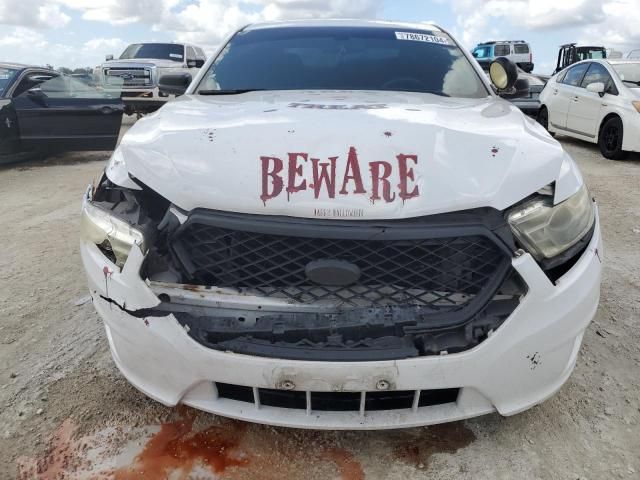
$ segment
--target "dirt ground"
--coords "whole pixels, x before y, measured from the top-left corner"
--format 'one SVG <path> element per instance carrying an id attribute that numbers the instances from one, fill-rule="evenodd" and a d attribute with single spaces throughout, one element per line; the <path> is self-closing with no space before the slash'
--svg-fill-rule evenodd
<path id="1" fill-rule="evenodd" d="M 223 478 L 228 479 L 427 479 L 579 479 L 640 478 L 640 154 L 620 163 L 603 159 L 595 146 L 564 138 L 562 142 L 579 164 L 588 184 L 599 203 L 605 243 L 605 269 L 600 308 L 586 335 L 574 374 L 558 394 L 540 406 L 508 419 L 495 415 L 435 427 L 381 432 L 314 432 L 262 426 L 227 420 L 185 408 L 168 409 L 143 396 L 120 375 L 111 359 L 101 322 L 89 301 L 78 250 L 80 198 L 88 183 L 100 174 L 109 154 L 71 154 L 19 165 L 0 167 L 0 436 L 0 479 L 163 479 L 171 472 L 171 479 Z"/>

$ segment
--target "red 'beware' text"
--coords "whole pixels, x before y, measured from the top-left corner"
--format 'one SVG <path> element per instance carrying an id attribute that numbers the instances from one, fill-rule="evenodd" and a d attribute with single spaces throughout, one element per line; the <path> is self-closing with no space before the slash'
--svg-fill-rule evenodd
<path id="1" fill-rule="evenodd" d="M 336 172 L 338 157 L 329 157 L 325 162 L 318 158 L 311 158 L 308 153 L 300 152 L 288 153 L 286 162 L 280 158 L 271 156 L 261 156 L 262 190 L 260 198 L 264 203 L 286 192 L 289 201 L 292 194 L 307 190 L 313 191 L 314 198 L 318 199 L 321 195 L 333 199 L 338 195 L 361 194 L 370 193 L 370 201 L 384 200 L 387 204 L 399 198 L 403 201 L 420 196 L 419 186 L 415 185 L 414 166 L 418 165 L 418 155 L 397 154 L 395 163 L 383 161 L 370 161 L 364 179 L 356 148 L 350 146 L 344 171 Z M 399 181 L 395 189 L 390 180 L 393 175 L 396 168 Z"/>

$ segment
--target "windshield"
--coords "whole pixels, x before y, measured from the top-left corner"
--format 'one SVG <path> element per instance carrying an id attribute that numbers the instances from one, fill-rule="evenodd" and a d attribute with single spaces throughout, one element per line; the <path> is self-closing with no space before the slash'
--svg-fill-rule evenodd
<path id="1" fill-rule="evenodd" d="M 5 92 L 12 83 L 14 78 L 18 71 L 17 69 L 6 68 L 4 67 L 0 67 L 0 97 L 4 96 Z"/>
<path id="2" fill-rule="evenodd" d="M 577 49 L 577 56 L 579 60 L 596 59 L 602 59 L 606 58 L 606 51 L 600 48 L 589 50 L 583 50 Z"/>
<path id="3" fill-rule="evenodd" d="M 627 86 L 634 87 L 640 87 L 640 63 L 630 63 L 626 64 L 613 64 L 612 66 L 620 78 Z"/>
<path id="4" fill-rule="evenodd" d="M 473 55 L 474 57 L 479 59 L 486 58 L 490 58 L 491 56 L 491 47 L 489 46 L 483 46 L 481 47 L 476 47 L 473 51 Z"/>
<path id="5" fill-rule="evenodd" d="M 174 44 L 159 44 L 132 44 L 124 51 L 120 57 L 120 59 L 138 59 L 142 58 L 157 59 L 163 59 L 172 60 L 178 62 L 182 62 L 184 57 L 184 48 L 182 45 Z"/>
<path id="6" fill-rule="evenodd" d="M 238 33 L 226 46 L 206 73 L 197 91 L 203 93 L 219 91 L 270 90 L 368 90 L 424 92 L 447 96 L 480 98 L 489 95 L 487 90 L 469 61 L 448 35 L 439 32 L 419 31 L 370 27 L 283 27 L 252 30 Z"/>

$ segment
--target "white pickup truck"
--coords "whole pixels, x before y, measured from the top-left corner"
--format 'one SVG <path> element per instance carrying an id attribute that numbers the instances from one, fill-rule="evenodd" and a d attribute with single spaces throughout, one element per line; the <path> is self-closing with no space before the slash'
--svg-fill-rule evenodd
<path id="1" fill-rule="evenodd" d="M 106 90 L 120 90 L 125 107 L 125 113 L 129 114 L 136 113 L 140 114 L 155 111 L 168 100 L 170 96 L 157 90 L 158 80 L 161 75 L 170 74 L 189 73 L 194 77 L 207 58 L 201 47 L 180 43 L 140 43 L 129 45 L 117 60 L 111 55 L 107 55 L 105 62 L 93 71 L 98 84 Z"/>

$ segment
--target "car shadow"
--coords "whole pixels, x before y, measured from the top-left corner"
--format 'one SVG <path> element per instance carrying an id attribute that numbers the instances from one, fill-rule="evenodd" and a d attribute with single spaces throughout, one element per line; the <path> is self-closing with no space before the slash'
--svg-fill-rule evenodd
<path id="1" fill-rule="evenodd" d="M 49 154 L 37 153 L 27 154 L 14 161 L 4 163 L 0 163 L 0 171 L 11 170 L 25 171 L 45 167 L 67 165 L 73 165 L 90 162 L 106 162 L 110 158 L 112 151 L 99 151 L 97 152 L 68 152 L 56 154 Z"/>
<path id="2" fill-rule="evenodd" d="M 555 139 L 559 141 L 564 145 L 569 145 L 582 148 L 588 150 L 593 153 L 599 156 L 604 160 L 607 160 L 601 153 L 598 146 L 596 144 L 571 137 L 560 134 L 556 134 Z M 623 160 L 611 160 L 618 162 L 636 162 L 640 161 L 640 153 L 636 152 L 630 152 L 627 158 Z"/>

